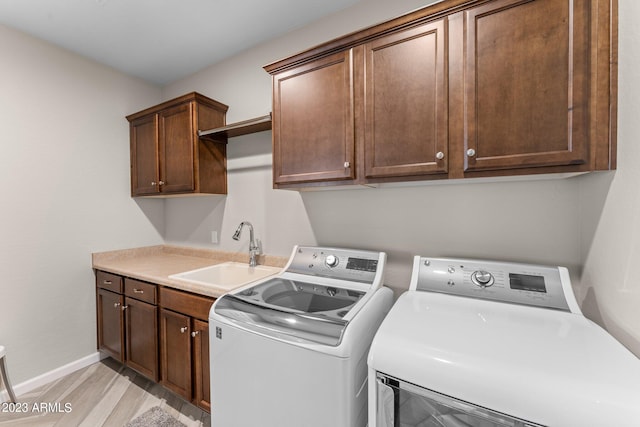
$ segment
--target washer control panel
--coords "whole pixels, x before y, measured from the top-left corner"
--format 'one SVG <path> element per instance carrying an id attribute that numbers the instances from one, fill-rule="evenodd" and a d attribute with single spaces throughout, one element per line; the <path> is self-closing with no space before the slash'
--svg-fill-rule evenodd
<path id="1" fill-rule="evenodd" d="M 411 290 L 437 292 L 469 297 L 570 311 L 562 284 L 559 267 L 553 267 L 534 265 L 489 261 L 441 258 L 426 258 L 417 256 L 414 260 L 414 267 L 411 285 Z"/>
<path id="2" fill-rule="evenodd" d="M 287 271 L 302 274 L 327 277 L 337 279 L 348 280 L 366 283 L 373 283 L 377 273 L 384 268 L 385 255 L 381 252 L 355 250 L 323 247 L 306 247 L 300 246 L 296 249 Z"/>

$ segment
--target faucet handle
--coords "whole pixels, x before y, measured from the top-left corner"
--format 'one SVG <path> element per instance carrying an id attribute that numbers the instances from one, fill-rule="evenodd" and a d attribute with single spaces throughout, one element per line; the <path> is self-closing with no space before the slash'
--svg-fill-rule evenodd
<path id="1" fill-rule="evenodd" d="M 257 255 L 262 253 L 262 245 L 260 239 L 255 239 L 254 245 L 249 248 L 251 252 Z"/>

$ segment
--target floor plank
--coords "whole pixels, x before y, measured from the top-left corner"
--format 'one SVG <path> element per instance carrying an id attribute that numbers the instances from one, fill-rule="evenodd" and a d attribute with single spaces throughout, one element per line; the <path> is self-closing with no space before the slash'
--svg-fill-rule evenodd
<path id="1" fill-rule="evenodd" d="M 105 359 L 18 397 L 18 403 L 27 412 L 0 412 L 0 426 L 5 427 L 86 427 L 107 426 L 120 427 L 155 406 L 159 406 L 188 427 L 210 427 L 210 415 L 164 388 L 111 359 Z"/>

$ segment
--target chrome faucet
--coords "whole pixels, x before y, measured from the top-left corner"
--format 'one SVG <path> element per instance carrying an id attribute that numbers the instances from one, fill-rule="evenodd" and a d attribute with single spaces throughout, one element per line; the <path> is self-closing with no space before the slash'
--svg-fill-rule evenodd
<path id="1" fill-rule="evenodd" d="M 240 237 L 243 226 L 248 226 L 250 234 L 249 253 L 250 257 L 250 261 L 249 263 L 250 267 L 255 267 L 257 264 L 256 257 L 260 252 L 260 248 L 259 241 L 254 240 L 254 231 L 253 227 L 251 223 L 247 221 L 244 221 L 240 223 L 232 237 L 234 240 L 238 241 Z"/>

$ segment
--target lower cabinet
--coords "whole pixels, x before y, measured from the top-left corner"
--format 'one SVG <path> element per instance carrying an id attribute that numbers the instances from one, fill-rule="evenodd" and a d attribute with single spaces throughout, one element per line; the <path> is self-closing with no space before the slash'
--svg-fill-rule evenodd
<path id="1" fill-rule="evenodd" d="M 156 381 L 159 379 L 157 342 L 158 332 L 157 307 L 153 305 L 146 303 L 128 297 L 125 298 L 126 352 L 126 364 L 133 369 L 141 373 L 147 377 Z"/>
<path id="2" fill-rule="evenodd" d="M 206 411 L 210 411 L 210 382 L 208 313 L 215 299 L 96 270 L 97 334 L 99 350 L 186 399 Z"/>
<path id="3" fill-rule="evenodd" d="M 161 352 L 161 372 L 162 376 L 161 383 L 166 387 L 188 400 L 192 400 L 192 381 L 191 346 L 191 318 L 187 316 L 163 308 L 160 310 Z"/>
<path id="4" fill-rule="evenodd" d="M 192 349 L 194 365 L 194 382 L 193 386 L 194 392 L 194 403 L 198 406 L 210 412 L 210 403 L 211 399 L 210 394 L 210 364 L 209 351 L 210 347 L 209 338 L 209 326 L 208 322 L 195 319 L 193 321 L 194 330 L 191 333 L 194 339 Z"/>
<path id="5" fill-rule="evenodd" d="M 123 332 L 124 318 L 121 308 L 123 301 L 122 295 L 98 287 L 97 292 L 97 321 L 98 349 L 113 358 L 124 363 L 124 336 Z"/>
<path id="6" fill-rule="evenodd" d="M 157 382 L 159 378 L 158 359 L 158 339 L 157 286 L 152 284 L 100 271 L 96 271 L 98 350 L 123 363 L 145 376 Z"/>
<path id="7" fill-rule="evenodd" d="M 161 384 L 186 399 L 210 412 L 209 340 L 208 329 L 208 313 L 215 299 L 160 286 L 160 348 Z"/>

